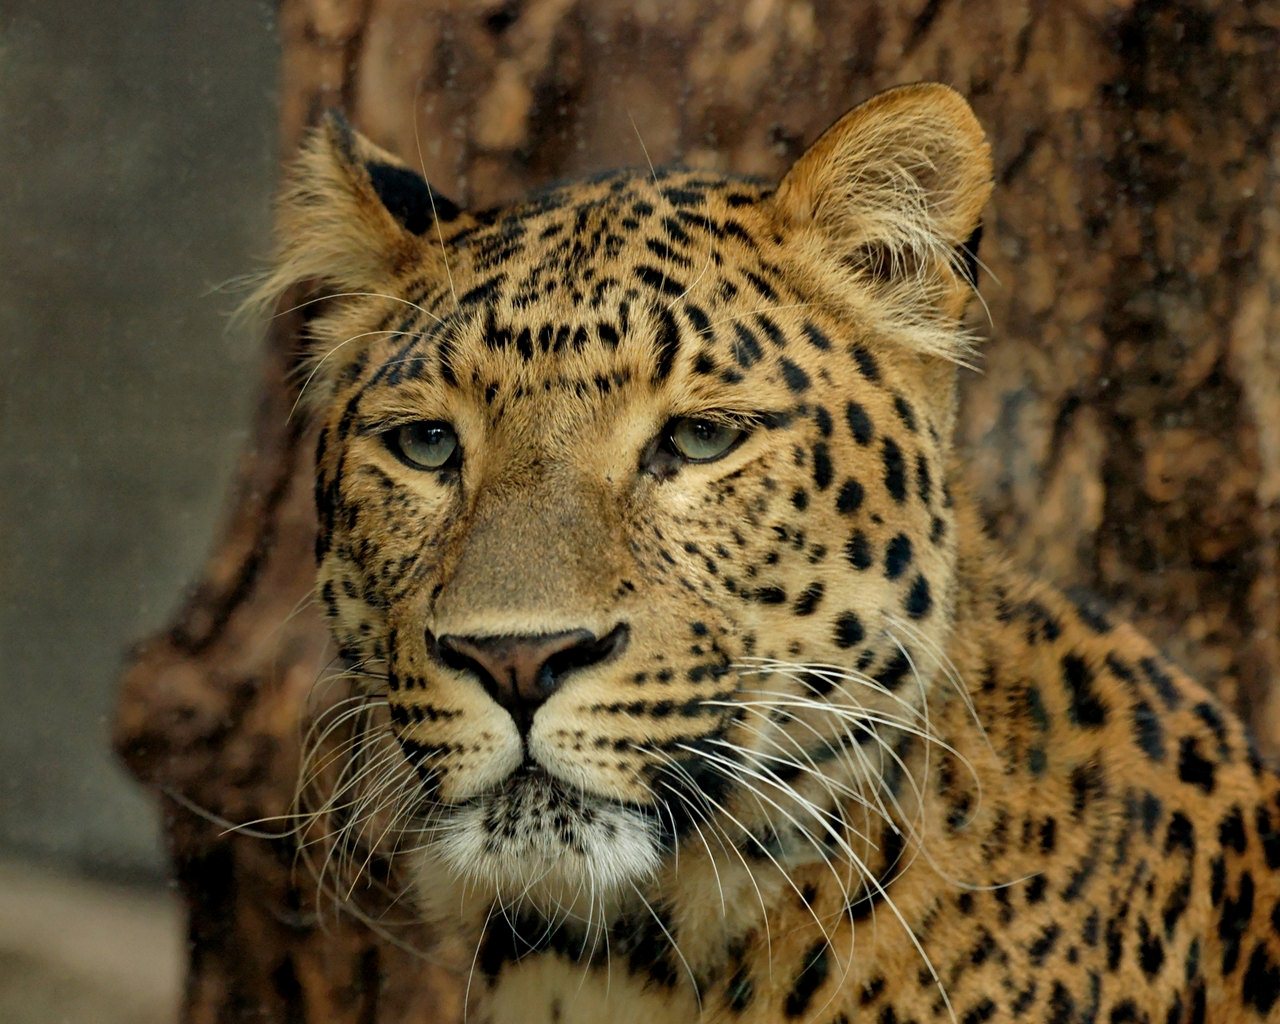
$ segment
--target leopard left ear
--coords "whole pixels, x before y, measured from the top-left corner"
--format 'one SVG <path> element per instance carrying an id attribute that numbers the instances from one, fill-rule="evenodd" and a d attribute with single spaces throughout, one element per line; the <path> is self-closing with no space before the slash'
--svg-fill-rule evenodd
<path id="1" fill-rule="evenodd" d="M 946 316 L 959 317 L 972 291 L 980 217 L 993 187 L 990 150 L 982 129 L 967 102 L 949 86 L 927 83 L 894 88 L 869 99 L 842 117 L 807 150 L 785 176 L 772 200 L 777 217 L 806 240 L 814 253 L 866 285 L 924 286 L 927 301 Z"/>
<path id="2" fill-rule="evenodd" d="M 276 251 L 271 268 L 248 304 L 251 308 L 269 307 L 287 290 L 307 283 L 345 294 L 385 291 L 405 272 L 448 277 L 448 242 L 473 221 L 454 204 L 431 188 L 420 174 L 352 129 L 343 116 L 331 111 L 309 135 L 290 172 L 278 206 Z"/>

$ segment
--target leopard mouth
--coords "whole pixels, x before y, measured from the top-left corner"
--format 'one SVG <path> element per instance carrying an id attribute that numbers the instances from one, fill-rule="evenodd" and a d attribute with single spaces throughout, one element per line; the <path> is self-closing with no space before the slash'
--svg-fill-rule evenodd
<path id="1" fill-rule="evenodd" d="M 433 851 L 444 870 L 468 886 L 491 890 L 498 899 L 564 908 L 579 904 L 589 906 L 617 893 L 628 891 L 654 874 L 661 859 L 661 841 L 651 816 L 638 809 L 583 792 L 557 780 L 536 764 L 527 763 L 496 787 L 446 811 L 436 829 Z"/>
<path id="2" fill-rule="evenodd" d="M 571 849 L 578 848 L 577 830 L 581 827 L 589 827 L 596 816 L 595 805 L 608 802 L 579 791 L 573 791 L 531 760 L 526 762 L 490 792 L 471 799 L 468 804 L 480 810 L 490 835 L 489 845 L 496 850 L 501 842 L 532 845 L 553 836 L 561 846 Z"/>

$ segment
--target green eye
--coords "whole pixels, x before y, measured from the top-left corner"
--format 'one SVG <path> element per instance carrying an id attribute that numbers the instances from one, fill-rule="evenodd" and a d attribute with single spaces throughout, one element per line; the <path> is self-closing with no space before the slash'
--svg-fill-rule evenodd
<path id="1" fill-rule="evenodd" d="M 404 462 L 414 468 L 432 470 L 456 466 L 460 454 L 457 436 L 452 427 L 440 421 L 417 421 L 402 425 L 389 431 L 383 435 L 389 449 Z"/>
<path id="2" fill-rule="evenodd" d="M 667 437 L 670 447 L 682 458 L 691 462 L 708 462 L 721 458 L 734 448 L 745 435 L 745 430 L 730 425 L 706 419 L 680 418 L 671 421 L 667 429 Z"/>

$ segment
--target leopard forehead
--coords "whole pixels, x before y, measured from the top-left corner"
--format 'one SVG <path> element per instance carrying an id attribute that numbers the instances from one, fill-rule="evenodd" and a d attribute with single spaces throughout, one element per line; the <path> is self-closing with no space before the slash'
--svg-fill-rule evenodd
<path id="1" fill-rule="evenodd" d="M 438 266 L 412 267 L 383 295 L 378 319 L 338 317 L 324 327 L 325 359 L 358 342 L 328 407 L 330 419 L 350 425 L 358 409 L 368 423 L 408 417 L 416 410 L 448 420 L 464 397 L 481 408 L 475 417 L 491 428 L 507 420 L 507 435 L 530 441 L 549 424 L 581 430 L 610 411 L 637 421 L 660 414 L 736 414 L 768 428 L 810 415 L 828 425 L 850 392 L 869 386 L 888 388 L 900 420 L 916 425 L 912 405 L 919 404 L 935 448 L 948 430 L 950 390 L 948 375 L 923 373 L 921 360 L 883 344 L 887 326 L 872 315 L 859 319 L 832 302 L 774 217 L 761 206 L 774 190 L 757 181 L 666 169 L 658 172 L 621 171 L 545 190 L 521 202 L 477 214 L 447 234 L 443 275 Z M 866 312 L 892 315 L 869 304 Z"/>

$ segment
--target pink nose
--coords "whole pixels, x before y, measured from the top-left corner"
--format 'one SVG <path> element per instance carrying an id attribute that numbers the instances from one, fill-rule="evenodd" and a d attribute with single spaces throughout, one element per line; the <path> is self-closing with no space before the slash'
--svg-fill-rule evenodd
<path id="1" fill-rule="evenodd" d="M 510 713 L 522 735 L 527 733 L 537 708 L 556 691 L 570 672 L 603 662 L 620 652 L 626 643 L 627 627 L 620 624 L 601 639 L 584 629 L 541 635 L 469 636 L 446 635 L 438 638 L 435 647 L 441 660 L 451 667 L 475 675 L 492 698 Z"/>

